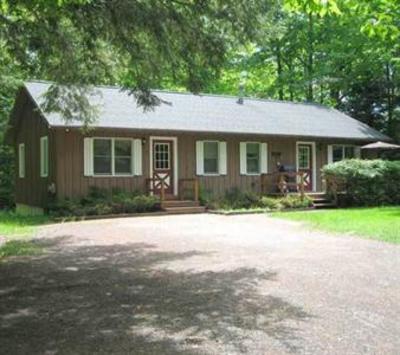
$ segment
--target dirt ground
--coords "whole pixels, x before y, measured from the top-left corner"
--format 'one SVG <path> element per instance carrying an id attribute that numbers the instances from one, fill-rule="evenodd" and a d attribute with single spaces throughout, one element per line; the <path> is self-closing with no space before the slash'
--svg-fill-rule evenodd
<path id="1" fill-rule="evenodd" d="M 0 353 L 15 354 L 248 354 L 399 354 L 400 345 L 400 246 L 349 237 L 332 236 L 309 231 L 297 223 L 273 219 L 263 215 L 225 216 L 197 215 L 146 217 L 61 224 L 42 228 L 34 240 L 47 249 L 44 254 L 32 257 L 11 258 L 0 264 Z"/>

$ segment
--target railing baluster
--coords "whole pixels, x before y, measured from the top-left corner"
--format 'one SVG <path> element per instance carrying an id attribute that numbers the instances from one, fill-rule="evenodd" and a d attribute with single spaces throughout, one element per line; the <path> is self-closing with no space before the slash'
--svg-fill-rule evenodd
<path id="1" fill-rule="evenodd" d="M 199 200 L 199 186 L 198 179 L 194 179 L 194 198 L 195 202 L 198 202 Z"/>

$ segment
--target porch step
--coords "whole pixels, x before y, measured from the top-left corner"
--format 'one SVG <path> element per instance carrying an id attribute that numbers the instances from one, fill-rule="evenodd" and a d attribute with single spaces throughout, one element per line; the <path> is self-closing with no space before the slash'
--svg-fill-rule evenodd
<path id="1" fill-rule="evenodd" d="M 205 207 L 203 206 L 195 206 L 191 207 L 164 207 L 163 210 L 170 214 L 187 214 L 204 213 L 205 211 Z"/>
<path id="2" fill-rule="evenodd" d="M 185 207 L 197 207 L 200 205 L 199 202 L 194 201 L 190 200 L 165 200 L 163 203 L 163 207 L 166 208 Z"/>
<path id="3" fill-rule="evenodd" d="M 313 204 L 314 208 L 319 209 L 335 208 L 337 207 L 334 202 L 330 199 L 329 199 L 327 195 L 323 193 L 316 193 L 314 194 L 306 194 L 313 200 Z"/>

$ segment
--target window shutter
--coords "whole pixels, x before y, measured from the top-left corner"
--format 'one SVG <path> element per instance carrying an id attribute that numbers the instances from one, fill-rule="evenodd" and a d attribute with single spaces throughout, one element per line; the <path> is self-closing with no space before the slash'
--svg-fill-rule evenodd
<path id="1" fill-rule="evenodd" d="M 47 177 L 48 175 L 48 137 L 46 136 L 40 138 L 40 176 L 43 177 Z"/>
<path id="2" fill-rule="evenodd" d="M 19 176 L 20 178 L 24 178 L 25 176 L 25 145 L 26 144 L 23 143 L 19 144 Z"/>
<path id="3" fill-rule="evenodd" d="M 240 142 L 240 174 L 242 175 L 246 175 L 247 173 L 247 162 L 246 151 L 247 151 L 245 142 Z"/>
<path id="4" fill-rule="evenodd" d="M 225 142 L 219 142 L 219 174 L 222 175 L 226 175 L 227 173 L 227 143 Z"/>
<path id="5" fill-rule="evenodd" d="M 361 147 L 357 146 L 355 147 L 354 148 L 355 158 L 360 159 L 361 159 Z"/>
<path id="6" fill-rule="evenodd" d="M 132 160 L 133 167 L 132 169 L 133 175 L 139 176 L 142 175 L 142 158 L 143 160 L 142 151 L 142 140 L 140 139 L 134 139 L 133 142 L 133 151 L 132 156 L 133 162 Z"/>
<path id="7" fill-rule="evenodd" d="M 261 143 L 260 147 L 261 151 L 260 156 L 260 170 L 261 174 L 265 174 L 268 173 L 268 147 L 267 143 Z"/>
<path id="8" fill-rule="evenodd" d="M 93 176 L 93 142 L 92 138 L 84 138 L 84 176 Z"/>
<path id="9" fill-rule="evenodd" d="M 333 162 L 333 145 L 328 145 L 328 164 L 334 163 Z"/>
<path id="10" fill-rule="evenodd" d="M 204 142 L 202 141 L 197 141 L 196 144 L 196 174 L 199 175 L 203 175 L 204 173 Z"/>

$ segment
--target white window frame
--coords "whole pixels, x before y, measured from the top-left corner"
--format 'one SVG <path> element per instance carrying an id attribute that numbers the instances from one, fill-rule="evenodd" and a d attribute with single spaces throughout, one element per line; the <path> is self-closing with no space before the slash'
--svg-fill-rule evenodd
<path id="1" fill-rule="evenodd" d="M 106 177 L 130 177 L 135 176 L 134 171 L 134 139 L 130 138 L 122 137 L 93 137 L 91 141 L 92 147 L 92 158 L 91 156 L 92 161 L 93 171 L 92 175 L 97 178 Z M 111 174 L 108 173 L 104 174 L 100 174 L 95 172 L 94 161 L 94 140 L 111 140 Z M 115 173 L 115 141 L 131 141 L 131 174 L 123 173 Z"/>
<path id="2" fill-rule="evenodd" d="M 335 147 L 341 147 L 342 151 L 342 157 L 344 157 L 340 160 L 338 161 L 342 161 L 347 159 L 349 159 L 345 157 L 345 149 L 346 147 L 350 147 L 354 149 L 354 159 L 359 158 L 359 154 L 360 155 L 358 151 L 359 150 L 359 146 L 352 144 L 342 144 L 338 143 L 340 144 L 332 144 L 328 146 L 328 163 L 334 163 L 333 158 L 333 151 Z"/>
<path id="3" fill-rule="evenodd" d="M 246 174 L 244 175 L 251 176 L 257 176 L 261 175 L 261 144 L 260 142 L 250 141 L 246 141 L 245 144 L 246 149 L 245 153 L 246 165 Z M 250 172 L 248 171 L 247 156 L 247 145 L 249 144 L 256 144 L 258 145 L 259 157 L 258 156 L 259 162 L 259 167 L 258 172 Z"/>
<path id="4" fill-rule="evenodd" d="M 260 176 L 264 174 L 268 173 L 269 149 L 268 142 L 258 141 L 243 141 L 239 143 L 240 174 L 246 176 Z M 255 173 L 248 172 L 247 155 L 247 144 L 257 144 L 259 147 L 259 172 Z M 241 151 L 241 144 L 244 144 L 244 162 L 242 162 Z M 266 151 L 263 153 L 262 151 L 265 145 Z M 246 165 L 245 166 L 245 172 L 243 169 L 242 164 Z M 263 159 L 263 154 L 265 154 L 265 162 Z"/>
<path id="5" fill-rule="evenodd" d="M 19 178 L 25 178 L 26 172 L 26 156 L 25 145 L 24 143 L 20 143 L 18 146 L 18 174 Z"/>
<path id="6" fill-rule="evenodd" d="M 202 140 L 203 146 L 203 176 L 217 176 L 221 175 L 219 171 L 220 171 L 220 141 L 216 140 L 204 140 L 203 142 Z M 216 143 L 217 145 L 217 172 L 211 172 L 209 173 L 205 172 L 204 167 L 205 158 L 204 149 L 205 143 Z"/>
<path id="7" fill-rule="evenodd" d="M 49 151 L 48 136 L 42 136 L 40 139 L 40 175 L 43 179 L 44 178 L 48 177 L 49 173 Z"/>
<path id="8" fill-rule="evenodd" d="M 160 141 L 164 140 L 173 141 L 173 158 L 172 162 L 173 166 L 173 180 L 174 184 L 173 189 L 173 195 L 176 196 L 178 195 L 178 184 L 179 178 L 178 171 L 178 138 L 169 136 L 150 136 L 149 141 L 150 146 L 149 147 L 149 169 L 150 177 L 153 177 L 153 142 L 160 140 Z M 150 193 L 153 195 L 153 192 Z"/>
<path id="9" fill-rule="evenodd" d="M 316 155 L 316 143 L 311 141 L 297 141 L 296 144 L 296 170 L 298 173 L 299 169 L 299 162 L 298 151 L 299 153 L 298 146 L 301 145 L 311 145 L 312 147 L 312 191 L 316 192 L 317 180 L 317 171 L 316 160 L 317 162 Z"/>

